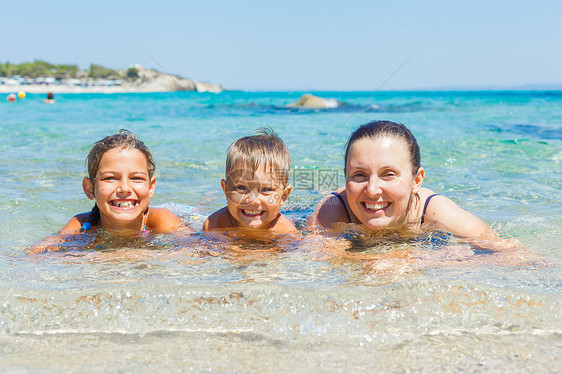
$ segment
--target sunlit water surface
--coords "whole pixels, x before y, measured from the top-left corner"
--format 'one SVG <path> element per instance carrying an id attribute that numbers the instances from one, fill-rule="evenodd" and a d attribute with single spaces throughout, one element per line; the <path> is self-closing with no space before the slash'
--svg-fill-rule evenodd
<path id="1" fill-rule="evenodd" d="M 15 104 L 1 100 L 0 191 L 0 368 L 14 372 L 149 372 L 157 371 L 266 372 L 341 372 L 345 370 L 404 372 L 560 372 L 562 348 L 561 287 L 562 92 L 451 92 L 317 93 L 322 97 L 339 100 L 339 108 L 327 110 L 285 109 L 285 105 L 297 100 L 304 93 L 180 93 L 104 95 L 100 94 L 58 95 L 56 105 L 42 105 L 42 95 L 31 95 Z M 285 211 L 301 227 L 322 195 L 343 183 L 343 148 L 349 133 L 359 125 L 379 118 L 405 123 L 418 138 L 427 175 L 424 185 L 446 195 L 485 220 L 501 234 L 518 240 L 537 256 L 520 262 L 460 245 L 453 251 L 426 239 L 383 242 L 366 239 L 328 239 L 306 234 L 300 242 L 287 237 L 271 242 L 237 240 L 230 242 L 200 234 L 203 218 L 225 203 L 219 182 L 223 174 L 226 149 L 233 140 L 263 126 L 272 126 L 289 145 L 293 167 L 291 178 L 294 189 Z M 27 256 L 24 249 L 61 228 L 72 215 L 92 209 L 81 190 L 85 156 L 93 142 L 122 128 L 132 130 L 153 150 L 157 165 L 157 191 L 151 205 L 169 207 L 196 231 L 190 236 L 164 235 L 121 241 L 101 233 L 101 244 L 87 251 L 77 247 L 92 238 L 78 235 L 61 252 Z M 367 254 L 409 252 L 408 262 L 398 256 L 383 263 L 369 260 Z"/>

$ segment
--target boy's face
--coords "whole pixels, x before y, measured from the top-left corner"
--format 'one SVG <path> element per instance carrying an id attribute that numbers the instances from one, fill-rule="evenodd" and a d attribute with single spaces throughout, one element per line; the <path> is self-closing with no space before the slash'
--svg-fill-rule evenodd
<path id="1" fill-rule="evenodd" d="M 270 228 L 274 225 L 279 214 L 281 205 L 286 201 L 292 188 L 289 184 L 286 188 L 274 175 L 270 175 L 263 164 L 260 164 L 255 172 L 247 168 L 240 167 L 230 172 L 226 180 L 221 180 L 221 185 L 227 199 L 227 206 L 229 211 L 232 216 L 242 227 L 258 229 L 266 229 Z"/>

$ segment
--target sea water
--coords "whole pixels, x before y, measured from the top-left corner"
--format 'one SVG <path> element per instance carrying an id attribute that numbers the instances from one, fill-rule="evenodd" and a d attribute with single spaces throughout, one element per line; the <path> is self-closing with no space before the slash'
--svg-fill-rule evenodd
<path id="1" fill-rule="evenodd" d="M 314 93 L 339 105 L 326 110 L 286 108 L 304 92 L 225 92 L 218 94 L 178 92 L 131 94 L 58 94 L 54 105 L 42 104 L 43 95 L 30 95 L 16 103 L 0 102 L 0 368 L 12 372 L 309 372 L 376 371 L 403 372 L 560 372 L 562 348 L 561 292 L 562 224 L 562 92 L 322 92 Z M 376 272 L 376 264 L 364 256 L 326 256 L 326 241 L 304 233 L 306 218 L 323 195 L 343 184 L 343 151 L 348 136 L 359 124 L 382 119 L 406 124 L 419 140 L 426 174 L 424 185 L 449 197 L 484 220 L 504 236 L 517 239 L 535 256 L 513 262 L 484 253 L 444 251 L 427 244 L 406 244 L 417 261 L 402 271 L 401 263 Z M 93 203 L 82 193 L 81 181 L 85 173 L 84 160 L 92 143 L 123 128 L 131 130 L 151 148 L 157 164 L 157 189 L 151 205 L 170 208 L 195 230 L 192 236 L 163 235 L 124 242 L 107 238 L 105 245 L 81 251 L 75 242 L 59 252 L 28 256 L 26 248 L 61 228 L 73 215 L 90 210 Z M 302 228 L 306 239 L 269 244 L 242 240 L 227 244 L 200 234 L 204 217 L 226 204 L 220 187 L 227 147 L 237 138 L 265 126 L 271 126 L 286 142 L 293 158 L 290 180 L 294 187 L 284 212 Z M 378 242 L 370 250 L 403 251 L 404 244 Z"/>

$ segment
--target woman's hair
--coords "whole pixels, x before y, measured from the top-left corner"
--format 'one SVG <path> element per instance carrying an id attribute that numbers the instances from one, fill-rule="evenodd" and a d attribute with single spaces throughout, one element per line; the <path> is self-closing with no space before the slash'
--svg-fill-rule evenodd
<path id="1" fill-rule="evenodd" d="M 290 155 L 287 147 L 283 140 L 269 127 L 256 130 L 252 136 L 243 137 L 234 142 L 229 148 L 227 153 L 225 174 L 227 179 L 232 177 L 234 172 L 245 169 L 255 172 L 262 163 L 265 167 L 270 176 L 280 182 L 285 186 L 287 185 L 290 169 Z"/>
<path id="2" fill-rule="evenodd" d="M 117 148 L 126 149 L 136 149 L 143 153 L 147 162 L 149 180 L 152 179 L 155 171 L 155 164 L 151 153 L 147 146 L 131 132 L 122 128 L 118 133 L 106 137 L 94 143 L 86 159 L 86 164 L 89 177 L 95 189 L 95 182 L 102 157 L 107 151 Z M 99 224 L 100 218 L 99 208 L 95 204 L 86 221 L 92 225 Z"/>
<path id="3" fill-rule="evenodd" d="M 373 121 L 361 126 L 352 133 L 346 145 L 345 160 L 345 168 L 347 168 L 347 163 L 351 146 L 355 141 L 365 138 L 375 139 L 388 136 L 403 140 L 406 144 L 408 148 L 413 174 L 416 175 L 421 165 L 421 159 L 419 146 L 413 134 L 404 125 L 388 121 Z"/>

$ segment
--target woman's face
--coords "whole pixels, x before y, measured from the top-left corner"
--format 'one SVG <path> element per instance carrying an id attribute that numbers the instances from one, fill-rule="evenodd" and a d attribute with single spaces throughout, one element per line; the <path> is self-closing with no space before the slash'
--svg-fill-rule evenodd
<path id="1" fill-rule="evenodd" d="M 403 224 L 408 210 L 411 196 L 419 191 L 424 175 L 422 167 L 414 176 L 407 144 L 403 140 L 390 136 L 385 136 L 377 138 L 363 138 L 354 142 L 350 147 L 346 164 L 346 192 L 349 205 L 352 211 L 362 224 L 371 229 L 388 229 L 396 228 Z"/>

